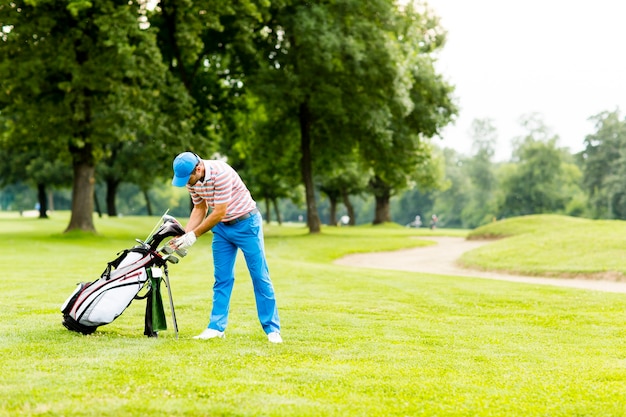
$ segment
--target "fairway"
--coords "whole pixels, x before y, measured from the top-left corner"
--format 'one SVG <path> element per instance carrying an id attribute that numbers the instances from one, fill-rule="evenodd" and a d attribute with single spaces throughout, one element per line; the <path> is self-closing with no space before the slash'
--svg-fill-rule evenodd
<path id="1" fill-rule="evenodd" d="M 157 221 L 157 217 L 95 218 L 98 236 L 79 233 L 62 235 L 68 216 L 57 212 L 48 220 L 0 216 L 0 233 L 8 249 L 2 255 L 4 287 L 0 294 L 0 416 L 511 416 L 626 416 L 626 330 L 625 326 L 626 298 L 619 294 L 422 273 L 369 269 L 332 264 L 336 258 L 351 253 L 401 249 L 430 244 L 429 235 L 464 235 L 466 231 L 419 230 L 390 226 L 322 229 L 322 234 L 310 235 L 302 225 L 266 226 L 266 251 L 278 301 L 284 344 L 269 344 L 257 320 L 251 283 L 242 257 L 238 258 L 230 318 L 225 339 L 204 341 L 191 339 L 206 326 L 211 305 L 212 267 L 210 234 L 198 241 L 180 263 L 169 267 L 180 334 L 177 340 L 171 328 L 155 339 L 143 337 L 144 301 L 135 301 L 118 319 L 87 337 L 68 331 L 61 324 L 60 306 L 79 281 L 94 281 L 117 253 L 145 237 Z"/>

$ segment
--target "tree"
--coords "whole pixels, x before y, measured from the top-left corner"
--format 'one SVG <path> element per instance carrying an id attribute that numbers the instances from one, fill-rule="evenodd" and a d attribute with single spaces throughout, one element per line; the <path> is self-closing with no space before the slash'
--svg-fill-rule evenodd
<path id="1" fill-rule="evenodd" d="M 419 144 L 418 136 L 436 132 L 425 128 L 437 113 L 440 117 L 438 122 L 449 117 L 449 113 L 435 104 L 442 94 L 447 97 L 450 88 L 429 87 L 425 81 L 432 78 L 427 59 L 417 59 L 413 57 L 432 51 L 432 45 L 441 43 L 441 34 L 427 25 L 435 20 L 423 20 L 411 7 L 398 18 L 399 11 L 393 1 L 364 2 L 355 0 L 315 3 L 302 0 L 273 2 L 268 19 L 259 39 L 259 69 L 248 78 L 248 84 L 271 108 L 278 108 L 283 118 L 298 120 L 301 176 L 305 187 L 308 226 L 311 233 L 320 232 L 320 222 L 315 199 L 315 164 L 326 155 L 338 156 L 350 154 L 353 149 L 359 149 L 364 163 L 369 164 L 384 157 L 386 161 L 378 165 L 375 190 L 392 176 L 398 164 L 387 169 L 385 163 L 404 158 L 407 149 L 422 151 L 427 148 Z M 400 168 L 410 167 L 412 171 L 426 156 L 409 153 L 411 160 Z M 401 122 L 407 127 L 400 135 L 392 130 Z M 394 135 L 395 145 L 406 140 L 407 146 L 389 146 Z M 425 71 L 417 70 L 423 63 Z M 384 199 L 389 197 L 382 191 Z"/>
<path id="2" fill-rule="evenodd" d="M 517 139 L 514 151 L 514 160 L 517 164 L 515 171 L 503 181 L 505 197 L 501 213 L 505 217 L 542 213 L 551 213 L 563 211 L 570 197 L 565 194 L 563 189 L 564 179 L 563 166 L 565 151 L 557 147 L 558 136 L 552 134 L 538 114 L 523 117 L 522 125 L 528 129 L 527 135 Z"/>
<path id="3" fill-rule="evenodd" d="M 192 140 L 196 143 L 202 143 L 189 131 L 181 130 L 177 132 L 158 133 L 159 125 L 156 130 L 149 133 L 141 132 L 128 134 L 122 130 L 119 132 L 118 141 L 108 143 L 103 145 L 101 162 L 97 168 L 97 178 L 106 184 L 106 207 L 108 216 L 117 216 L 116 204 L 118 188 L 124 182 L 136 184 L 144 195 L 148 214 L 152 215 L 151 204 L 148 198 L 148 190 L 162 179 L 171 178 L 171 165 L 175 149 L 189 147 Z M 192 106 L 188 103 L 183 103 L 181 98 L 179 105 L 171 109 L 167 107 L 161 107 L 159 119 L 161 126 L 173 126 L 177 124 L 176 120 L 185 120 L 186 115 L 192 112 Z M 161 91 L 162 96 L 166 94 L 168 87 L 164 86 Z M 185 93 L 181 92 L 178 97 L 186 97 Z M 158 138 L 172 138 L 166 141 Z M 175 95 L 170 99 L 175 101 Z M 171 137 L 176 135 L 176 140 Z"/>
<path id="4" fill-rule="evenodd" d="M 626 185 L 624 181 L 624 165 L 626 158 L 624 151 L 626 147 L 626 120 L 622 118 L 619 111 L 615 110 L 611 112 L 603 112 L 591 118 L 595 122 L 596 132 L 586 137 L 584 141 L 586 147 L 582 153 L 583 182 L 592 210 L 593 218 L 626 218 Z"/>
<path id="5" fill-rule="evenodd" d="M 296 200 L 300 197 L 300 192 L 297 159 L 298 150 L 297 142 L 288 140 L 290 136 L 294 131 L 293 120 L 283 120 L 274 109 L 268 110 L 261 100 L 248 92 L 241 100 L 245 100 L 245 105 L 231 111 L 224 119 L 229 126 L 225 131 L 221 143 L 221 150 L 224 154 L 229 155 L 229 163 L 236 168 L 250 189 L 251 193 L 258 201 L 265 200 L 266 204 L 266 211 L 265 220 L 269 223 L 272 218 L 271 209 L 273 205 L 277 222 L 282 222 L 278 201 L 284 198 Z"/>
<path id="6" fill-rule="evenodd" d="M 33 141 L 30 130 L 13 126 L 12 121 L 0 119 L 5 133 L 0 138 L 0 148 L 4 157 L 0 163 L 0 184 L 5 186 L 14 183 L 26 182 L 37 189 L 37 198 L 39 209 L 39 218 L 47 218 L 48 204 L 48 194 L 55 187 L 68 186 L 71 182 L 69 158 L 62 152 L 58 153 L 53 146 L 41 148 Z"/>
<path id="7" fill-rule="evenodd" d="M 439 135 L 442 128 L 450 122 L 457 112 L 457 108 L 452 99 L 453 87 L 445 81 L 441 75 L 436 72 L 434 52 L 443 47 L 445 40 L 445 32 L 439 23 L 439 19 L 426 7 L 420 14 L 411 6 L 397 14 L 392 33 L 397 42 L 398 51 L 394 60 L 400 70 L 387 103 L 377 102 L 379 108 L 388 108 L 390 117 L 387 124 L 381 126 L 380 135 L 365 147 L 361 147 L 366 161 L 370 161 L 370 165 L 374 174 L 370 183 L 376 202 L 374 224 L 391 221 L 389 208 L 391 196 L 415 184 L 427 189 L 436 187 L 439 171 L 437 162 L 432 160 L 432 148 L 428 139 Z"/>
<path id="8" fill-rule="evenodd" d="M 336 158 L 320 161 L 322 166 L 316 171 L 323 174 L 317 176 L 316 182 L 320 191 L 324 193 L 328 198 L 330 203 L 329 225 L 337 225 L 337 210 L 338 204 L 343 203 L 349 218 L 348 225 L 356 225 L 356 213 L 353 205 L 350 200 L 350 196 L 360 195 L 366 192 L 368 175 L 367 170 L 360 165 L 357 155 L 354 152 L 353 155 L 344 155 L 340 158 Z"/>
<path id="9" fill-rule="evenodd" d="M 307 224 L 311 233 L 320 232 L 320 222 L 316 204 L 313 166 L 319 155 L 327 154 L 340 155 L 349 151 L 357 134 L 352 138 L 344 133 L 347 125 L 351 125 L 350 116 L 360 120 L 360 112 L 350 112 L 350 106 L 362 101 L 367 94 L 355 94 L 355 86 L 363 84 L 370 57 L 364 53 L 366 36 L 373 40 L 380 31 L 376 26 L 373 4 L 345 0 L 334 3 L 313 3 L 296 0 L 282 3 L 273 3 L 266 26 L 258 39 L 259 51 L 258 59 L 259 67 L 250 77 L 249 83 L 254 92 L 265 101 L 268 107 L 277 109 L 282 120 L 295 120 L 297 124 L 298 154 L 301 181 L 304 185 L 307 211 Z M 385 20 L 390 6 L 381 2 L 375 4 L 382 13 L 381 20 Z M 378 89 L 377 84 L 371 84 L 370 89 Z"/>
<path id="10" fill-rule="evenodd" d="M 0 77 L 3 87 L 0 102 L 3 114 L 10 115 L 23 126 L 37 125 L 36 132 L 46 132 L 38 138 L 40 146 L 48 146 L 52 143 L 69 152 L 73 169 L 72 213 L 67 231 L 75 229 L 95 231 L 92 217 L 94 196 L 95 168 L 103 154 L 105 145 L 118 142 L 121 130 L 131 139 L 143 134 L 153 134 L 161 140 L 186 132 L 183 123 L 177 120 L 177 126 L 164 126 L 158 115 L 161 102 L 161 89 L 169 82 L 152 34 L 140 28 L 138 20 L 141 10 L 139 4 L 109 0 L 94 3 L 75 0 L 61 3 L 50 0 L 18 1 L 0 6 L 0 18 L 10 30 L 3 36 L 0 52 Z"/>
<path id="11" fill-rule="evenodd" d="M 269 0 L 246 0 L 234 2 L 227 0 L 161 0 L 153 12 L 149 14 L 149 23 L 156 31 L 158 44 L 163 60 L 171 75 L 180 81 L 193 100 L 194 105 L 193 130 L 196 135 L 194 142 L 190 143 L 190 149 L 209 155 L 220 150 L 220 143 L 227 131 L 228 117 L 231 112 L 245 108 L 246 102 L 242 98 L 246 92 L 246 76 L 252 64 L 254 54 L 253 37 L 260 27 L 260 23 L 269 5 Z"/>
<path id="12" fill-rule="evenodd" d="M 497 132 L 490 119 L 477 119 L 472 122 L 471 133 L 473 140 L 472 148 L 473 156 L 465 161 L 463 168 L 472 184 L 469 194 L 470 198 L 466 206 L 462 208 L 461 216 L 463 227 L 474 228 L 490 221 L 496 216 L 497 212 L 496 192 L 497 188 L 497 183 L 494 171 L 493 159 L 497 142 Z"/>
<path id="13" fill-rule="evenodd" d="M 437 214 L 440 223 L 450 227 L 463 227 L 463 212 L 471 200 L 472 184 L 468 174 L 466 165 L 467 157 L 459 154 L 453 149 L 446 148 L 442 151 L 445 167 L 445 173 L 442 177 L 440 186 L 433 193 L 433 197 L 434 201 L 431 214 Z"/>
<path id="14" fill-rule="evenodd" d="M 417 227 L 422 227 L 414 223 L 417 215 L 423 226 L 426 215 L 433 212 L 434 196 L 434 191 L 424 191 L 417 187 L 404 191 L 398 195 L 392 207 L 392 218 L 394 222 L 408 226 L 412 224 Z"/>
<path id="15" fill-rule="evenodd" d="M 68 150 L 60 147 L 54 133 L 38 122 L 41 117 L 36 107 L 30 106 L 22 106 L 20 111 L 14 112 L 6 105 L 9 101 L 3 101 L 0 93 L 0 149 L 4 157 L 0 163 L 0 183 L 4 185 L 23 182 L 36 188 L 40 218 L 47 218 L 48 191 L 54 187 L 71 185 L 71 165 Z M 7 40 L 8 33 L 0 41 L 0 48 Z M 0 54 L 8 50 L 0 49 Z M 0 12 L 6 11 L 0 6 Z"/>

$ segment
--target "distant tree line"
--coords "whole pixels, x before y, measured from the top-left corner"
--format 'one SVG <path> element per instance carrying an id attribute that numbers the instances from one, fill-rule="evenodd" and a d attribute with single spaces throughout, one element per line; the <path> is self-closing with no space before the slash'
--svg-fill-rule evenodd
<path id="1" fill-rule="evenodd" d="M 471 155 L 462 155 L 452 149 L 434 148 L 433 160 L 442 167 L 437 189 L 424 190 L 417 186 L 407 189 L 392 198 L 391 220 L 402 225 L 409 225 L 420 215 L 422 227 L 428 227 L 433 213 L 439 217 L 438 227 L 473 228 L 498 219 L 529 214 L 552 213 L 599 219 L 626 219 L 626 185 L 622 173 L 626 162 L 622 154 L 626 148 L 626 120 L 617 110 L 594 115 L 595 131 L 584 138 L 584 151 L 574 154 L 559 146 L 559 138 L 546 127 L 540 115 L 533 114 L 522 117 L 522 123 L 528 132 L 513 141 L 515 147 L 509 161 L 499 163 L 493 160 L 499 136 L 490 119 L 474 120 L 469 140 L 473 143 Z M 320 190 L 316 202 L 322 223 L 337 225 L 341 216 L 348 216 L 353 225 L 373 222 L 376 201 L 372 195 L 356 193 L 345 203 L 341 195 Z M 303 188 L 299 187 L 290 194 L 295 198 L 277 198 L 274 205 L 262 205 L 266 220 L 280 221 L 303 221 L 306 216 Z M 148 190 L 155 214 L 160 214 L 168 209 L 177 216 L 186 216 L 190 209 L 187 195 L 166 186 L 169 178 L 160 185 Z M 22 183 L 5 186 L 0 192 L 0 209 L 32 209 L 37 201 L 37 190 Z M 123 215 L 151 214 L 138 187 L 130 183 L 122 183 L 117 195 L 117 203 Z M 49 193 L 49 198 L 58 209 L 70 209 L 71 194 L 66 188 Z M 102 184 L 97 186 L 96 200 L 104 201 L 106 187 Z M 360 181 L 356 174 L 353 179 L 354 185 Z"/>
<path id="2" fill-rule="evenodd" d="M 398 206 L 403 207 L 406 214 L 397 213 L 397 221 L 409 223 L 415 215 L 428 216 L 432 213 L 439 215 L 440 225 L 452 227 L 473 228 L 497 219 L 540 213 L 554 213 L 598 219 L 626 219 L 626 120 L 618 110 L 603 112 L 590 118 L 595 124 L 595 131 L 582 139 L 584 150 L 573 155 L 568 149 L 559 146 L 559 137 L 548 128 L 540 114 L 530 114 L 522 117 L 521 124 L 526 132 L 523 136 L 513 139 L 513 154 L 508 162 L 494 162 L 494 157 L 498 135 L 490 119 L 474 120 L 470 139 L 473 146 L 471 155 L 462 155 L 451 149 L 444 149 L 442 153 L 445 164 L 444 184 L 440 189 L 423 191 L 418 188 L 407 191 L 399 198 Z"/>

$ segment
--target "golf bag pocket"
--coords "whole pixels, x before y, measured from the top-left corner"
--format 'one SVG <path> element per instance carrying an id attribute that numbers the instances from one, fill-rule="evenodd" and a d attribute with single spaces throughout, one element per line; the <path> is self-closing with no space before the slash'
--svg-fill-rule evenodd
<path id="1" fill-rule="evenodd" d="M 63 304 L 61 307 L 61 311 L 65 314 L 69 313 L 69 308 L 74 304 L 80 293 L 88 284 L 89 283 L 82 282 L 78 284 L 76 288 L 73 292 Z"/>
<path id="2" fill-rule="evenodd" d="M 142 269 L 126 275 L 116 280 L 111 280 L 99 283 L 101 286 L 91 293 L 84 301 L 81 309 L 76 309 L 76 313 L 80 316 L 80 322 L 85 325 L 98 326 L 110 323 L 114 320 L 127 308 L 134 298 L 139 292 L 147 280 L 147 275 L 144 267 Z"/>

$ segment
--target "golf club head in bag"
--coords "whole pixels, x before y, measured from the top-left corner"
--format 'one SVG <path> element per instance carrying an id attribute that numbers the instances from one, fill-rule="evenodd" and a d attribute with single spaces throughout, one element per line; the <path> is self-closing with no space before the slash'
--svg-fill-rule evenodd
<path id="1" fill-rule="evenodd" d="M 150 237 L 146 243 L 151 249 L 156 251 L 161 242 L 168 237 L 179 236 L 185 234 L 185 231 L 181 224 L 172 216 L 164 215 L 163 218 L 163 222 L 154 234 Z"/>

